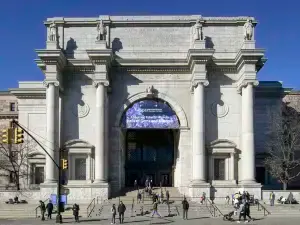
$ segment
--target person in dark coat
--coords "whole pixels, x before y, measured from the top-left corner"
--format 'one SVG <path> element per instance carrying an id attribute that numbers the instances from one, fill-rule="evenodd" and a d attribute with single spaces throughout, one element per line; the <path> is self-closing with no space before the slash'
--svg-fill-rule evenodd
<path id="1" fill-rule="evenodd" d="M 126 206 L 124 205 L 122 201 L 120 201 L 120 203 L 118 207 L 119 218 L 120 224 L 124 223 L 124 214 L 126 210 Z"/>
<path id="2" fill-rule="evenodd" d="M 75 217 L 75 222 L 78 222 L 79 224 L 79 209 L 80 211 L 79 205 L 75 203 L 72 208 L 74 217 Z"/>
<path id="3" fill-rule="evenodd" d="M 44 221 L 45 220 L 45 216 L 46 208 L 44 202 L 40 200 L 39 203 L 40 201 L 40 207 L 39 205 L 41 212 L 41 220 Z"/>
<path id="4" fill-rule="evenodd" d="M 182 200 L 183 212 L 183 217 L 184 221 L 185 219 L 188 220 L 188 214 L 189 204 L 187 200 L 186 199 L 185 197 L 183 201 Z"/>
<path id="5" fill-rule="evenodd" d="M 51 201 L 50 200 L 46 207 L 48 215 L 47 216 L 48 219 L 52 219 L 53 205 Z"/>

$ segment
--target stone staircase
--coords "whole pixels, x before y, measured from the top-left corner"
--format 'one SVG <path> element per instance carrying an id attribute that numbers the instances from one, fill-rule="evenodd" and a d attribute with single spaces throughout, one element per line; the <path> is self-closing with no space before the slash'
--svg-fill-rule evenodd
<path id="1" fill-rule="evenodd" d="M 29 218 L 36 218 L 36 216 L 40 217 L 40 209 L 36 209 L 38 205 L 36 204 L 9 204 L 1 203 L 0 206 L 0 219 L 8 219 Z M 69 205 L 65 208 L 68 209 L 64 212 L 62 214 L 63 217 L 73 217 L 73 213 L 71 209 L 72 205 Z M 81 210 L 80 213 L 81 216 L 86 217 L 86 209 L 88 205 L 84 204 L 86 205 L 80 205 Z M 56 214 L 55 210 L 51 218 L 55 218 Z"/>
<path id="2" fill-rule="evenodd" d="M 152 198 L 146 193 L 143 194 L 143 201 L 141 203 L 137 203 L 137 190 L 132 191 L 128 191 L 124 193 L 124 196 L 116 197 L 98 204 L 94 204 L 93 210 L 89 212 L 88 217 L 92 219 L 106 219 L 111 218 L 111 208 L 112 204 L 116 204 L 116 208 L 121 200 L 126 206 L 126 211 L 125 216 L 130 217 L 143 216 L 151 216 L 152 208 Z M 159 204 L 158 208 L 158 212 L 164 217 L 173 216 L 182 216 L 182 204 L 183 196 L 178 192 L 177 188 L 172 187 L 163 188 L 164 195 L 167 188 L 170 194 L 170 204 L 168 208 L 167 203 Z M 211 217 L 212 213 L 211 212 L 206 205 L 202 205 L 198 203 L 194 202 L 190 199 L 188 199 L 190 207 L 189 212 L 189 218 L 207 217 Z M 160 188 L 154 188 L 153 193 L 160 193 Z"/>
<path id="3" fill-rule="evenodd" d="M 271 207 L 271 206 L 265 204 L 261 204 L 272 214 L 269 216 L 278 216 L 282 217 L 286 216 L 295 217 L 300 217 L 300 204 L 294 204 L 290 205 L 286 204 L 282 205 L 283 204 L 276 204 L 276 205 Z"/>

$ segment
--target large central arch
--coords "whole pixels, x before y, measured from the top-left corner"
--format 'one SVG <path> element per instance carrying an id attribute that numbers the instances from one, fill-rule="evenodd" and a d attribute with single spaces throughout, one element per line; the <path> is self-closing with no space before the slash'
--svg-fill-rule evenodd
<path id="1" fill-rule="evenodd" d="M 115 126 L 119 131 L 120 154 L 121 163 L 119 169 L 122 187 L 127 186 L 133 183 L 134 178 L 136 175 L 138 179 L 143 180 L 147 177 L 154 177 L 155 185 L 159 185 L 159 182 L 163 180 L 166 186 L 175 185 L 175 173 L 178 154 L 178 148 L 177 143 L 180 132 L 181 129 L 188 130 L 188 123 L 186 115 L 182 107 L 177 102 L 167 95 L 163 93 L 155 93 L 155 95 L 150 95 L 146 92 L 140 92 L 129 97 L 120 107 L 115 120 Z M 138 104 L 145 102 L 156 101 L 166 105 L 166 113 L 170 112 L 172 118 L 176 117 L 178 126 L 169 126 L 171 127 L 157 126 L 148 127 L 142 126 L 122 126 L 124 116 L 129 116 L 125 113 L 131 110 Z M 155 157 L 155 161 L 151 161 L 151 157 Z M 132 162 L 130 156 L 134 158 Z M 161 105 L 157 107 L 161 109 Z M 167 177 L 166 182 L 164 177 Z M 162 113 L 162 115 L 168 115 L 163 113 Z"/>

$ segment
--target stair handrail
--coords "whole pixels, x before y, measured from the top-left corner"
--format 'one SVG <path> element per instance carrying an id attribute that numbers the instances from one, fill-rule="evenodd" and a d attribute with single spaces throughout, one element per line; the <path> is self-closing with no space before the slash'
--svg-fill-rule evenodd
<path id="1" fill-rule="evenodd" d="M 90 216 L 92 212 L 95 207 L 96 203 L 96 198 L 93 198 L 89 205 L 88 204 L 87 211 L 87 217 L 91 217 Z"/>
<path id="2" fill-rule="evenodd" d="M 263 206 L 259 201 L 255 202 L 257 203 L 258 209 L 256 210 L 261 211 L 262 208 L 263 212 L 264 210 L 264 216 L 271 215 L 271 213 L 267 210 L 265 206 Z M 261 209 L 259 208 L 261 207 Z"/>
<path id="3" fill-rule="evenodd" d="M 38 218 L 38 214 L 37 216 L 38 213 L 37 212 L 40 207 L 40 205 L 39 205 L 35 208 L 36 218 Z M 49 200 L 51 199 L 49 198 L 45 199 L 43 202 L 45 203 Z"/>
<path id="4" fill-rule="evenodd" d="M 207 201 L 212 208 L 213 208 L 213 212 L 212 216 L 216 217 L 216 212 L 218 212 L 220 217 L 221 214 L 221 216 L 225 216 L 224 215 L 216 205 L 211 201 L 207 198 L 206 197 L 206 202 L 205 200 L 206 204 L 207 207 Z"/>

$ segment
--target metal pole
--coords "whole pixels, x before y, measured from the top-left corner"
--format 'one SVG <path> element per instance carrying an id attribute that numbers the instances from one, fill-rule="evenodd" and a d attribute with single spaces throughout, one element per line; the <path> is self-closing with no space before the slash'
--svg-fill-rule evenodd
<path id="1" fill-rule="evenodd" d="M 61 174 L 62 176 L 61 171 L 62 173 L 61 168 L 62 167 L 58 167 L 58 177 L 57 194 L 57 210 L 56 223 L 62 223 L 61 206 Z M 61 158 L 61 152 L 59 148 L 59 160 L 58 158 L 59 162 Z"/>
<path id="2" fill-rule="evenodd" d="M 60 209 L 61 195 L 61 175 L 61 166 L 51 157 L 47 151 L 36 139 L 36 138 L 31 135 L 24 127 L 20 125 L 17 121 L 13 120 L 12 123 L 19 127 L 30 137 L 38 144 L 41 148 L 50 158 L 56 166 L 58 169 L 58 177 L 57 194 L 57 212 L 56 223 L 62 223 L 61 208 Z M 59 149 L 59 163 L 60 161 L 60 157 L 61 149 Z"/>

